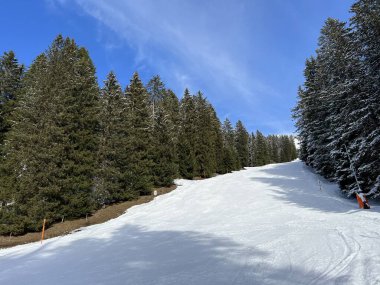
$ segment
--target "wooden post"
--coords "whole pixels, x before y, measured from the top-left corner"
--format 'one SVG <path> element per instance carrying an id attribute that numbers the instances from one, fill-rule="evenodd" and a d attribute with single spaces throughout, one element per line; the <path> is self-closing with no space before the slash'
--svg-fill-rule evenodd
<path id="1" fill-rule="evenodd" d="M 41 236 L 41 245 L 44 239 L 44 235 L 45 229 L 46 219 L 44 219 L 43 222 L 43 224 Z"/>

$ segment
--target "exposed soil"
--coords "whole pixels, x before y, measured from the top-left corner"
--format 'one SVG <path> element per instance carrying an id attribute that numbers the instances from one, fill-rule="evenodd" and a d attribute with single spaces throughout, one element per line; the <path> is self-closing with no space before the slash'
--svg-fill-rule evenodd
<path id="1" fill-rule="evenodd" d="M 128 209 L 133 206 L 149 202 L 155 198 L 152 194 L 148 196 L 142 196 L 135 200 L 109 205 L 97 211 L 92 215 L 84 218 L 73 220 L 69 220 L 59 223 L 54 224 L 45 230 L 45 239 L 47 239 L 68 234 L 82 227 L 102 223 L 119 216 L 125 212 Z M 40 231 L 35 233 L 29 233 L 19 236 L 0 236 L 0 248 L 4 248 L 18 245 L 38 241 L 41 239 L 41 235 Z M 177 187 L 175 184 L 169 187 L 155 188 L 152 192 L 153 194 L 156 189 L 158 195 L 169 193 Z"/>

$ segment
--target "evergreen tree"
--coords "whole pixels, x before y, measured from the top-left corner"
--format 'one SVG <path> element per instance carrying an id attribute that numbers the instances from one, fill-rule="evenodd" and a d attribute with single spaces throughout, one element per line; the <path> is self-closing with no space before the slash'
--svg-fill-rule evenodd
<path id="1" fill-rule="evenodd" d="M 195 163 L 194 168 L 195 176 L 205 177 L 209 177 L 216 172 L 216 154 L 214 150 L 215 146 L 215 140 L 213 127 L 212 123 L 211 112 L 209 105 L 201 92 L 198 92 L 196 96 L 193 99 L 195 106 L 195 117 L 194 124 L 195 128 L 194 145 Z"/>
<path id="2" fill-rule="evenodd" d="M 235 144 L 235 132 L 233 128 L 231 123 L 228 118 L 226 118 L 222 125 L 223 143 L 223 164 L 224 172 L 227 173 L 231 172 L 231 171 L 240 169 L 238 158 L 238 155 Z"/>
<path id="3" fill-rule="evenodd" d="M 11 112 L 14 108 L 16 98 L 21 88 L 21 82 L 23 75 L 24 69 L 23 65 L 20 65 L 17 60 L 13 51 L 5 52 L 1 58 L 0 56 L 0 153 L 6 133 L 10 130 L 10 124 L 9 120 Z"/>
<path id="4" fill-rule="evenodd" d="M 291 151 L 290 155 L 290 159 L 291 161 L 297 159 L 297 150 L 294 138 L 291 134 L 288 138 L 290 143 L 290 151 Z"/>
<path id="5" fill-rule="evenodd" d="M 96 153 L 98 145 L 98 90 L 94 68 L 86 50 L 77 46 L 73 40 L 57 36 L 49 50 L 37 58 L 27 73 L 23 85 L 25 86 L 19 98 L 18 108 L 14 111 L 14 123 L 7 137 L 5 148 L 6 158 L 4 163 L 9 171 L 1 177 L 11 206 L 2 212 L 13 213 L 17 216 L 17 220 L 7 220 L 3 233 L 15 228 L 19 232 L 26 230 L 37 230 L 41 225 L 41 220 L 45 217 L 51 222 L 64 216 L 71 217 L 77 217 L 89 212 L 95 207 L 91 196 L 96 163 Z"/>
<path id="6" fill-rule="evenodd" d="M 154 164 L 153 171 L 154 184 L 158 186 L 168 186 L 172 184 L 174 179 L 178 174 L 177 134 L 178 108 L 178 99 L 172 91 L 166 91 L 161 101 L 156 104 L 155 119 L 155 126 L 153 132 L 154 147 L 153 154 L 153 160 Z"/>
<path id="7" fill-rule="evenodd" d="M 130 130 L 129 139 L 130 146 L 127 152 L 129 155 L 129 167 L 124 176 L 124 181 L 127 185 L 128 189 L 132 190 L 131 196 L 136 197 L 140 195 L 147 195 L 151 193 L 151 188 L 153 180 L 152 175 L 152 168 L 153 164 L 152 157 L 152 134 L 151 113 L 149 96 L 141 81 L 137 72 L 135 72 L 126 91 L 127 102 L 128 122 Z"/>
<path id="8" fill-rule="evenodd" d="M 249 135 L 249 166 L 252 167 L 257 166 L 256 155 L 256 139 L 254 133 L 251 133 L 250 137 Z"/>
<path id="9" fill-rule="evenodd" d="M 194 140 L 195 136 L 195 106 L 194 101 L 188 89 L 186 89 L 183 97 L 180 103 L 180 112 L 179 127 L 178 146 L 179 172 L 181 177 L 189 179 L 193 179 L 195 172 L 194 168 L 195 166 L 195 144 Z"/>
<path id="10" fill-rule="evenodd" d="M 126 98 L 122 91 L 121 87 L 114 73 L 110 72 L 107 77 L 105 84 L 101 91 L 101 95 L 100 99 L 102 108 L 100 114 L 100 145 L 98 158 L 99 162 L 98 176 L 97 176 L 94 195 L 97 202 L 102 205 L 117 201 L 129 199 L 135 197 L 134 192 L 128 186 L 126 182 L 123 178 L 129 170 L 129 155 L 128 151 L 130 146 L 129 139 L 130 127 L 128 123 L 127 102 Z"/>
<path id="11" fill-rule="evenodd" d="M 238 159 L 240 168 L 245 167 L 249 165 L 248 161 L 249 159 L 249 147 L 248 143 L 249 139 L 249 135 L 243 124 L 240 120 L 238 120 L 235 127 L 236 133 L 235 143 L 237 152 L 238 154 Z"/>
<path id="12" fill-rule="evenodd" d="M 210 103 L 209 102 L 208 107 L 210 116 L 211 130 L 211 135 L 213 144 L 212 147 L 212 151 L 214 152 L 213 156 L 215 159 L 216 169 L 215 169 L 217 173 L 221 174 L 225 173 L 225 170 L 223 164 L 224 153 L 223 140 L 223 136 L 220 122 L 214 109 Z"/>
<path id="13" fill-rule="evenodd" d="M 351 137 L 351 141 L 348 147 L 349 155 L 351 155 L 353 166 L 356 170 L 360 181 L 362 190 L 376 196 L 380 195 L 380 152 L 380 75 L 380 2 L 376 0 L 359 0 L 352 6 L 351 11 L 354 15 L 351 19 L 352 39 L 354 48 L 354 52 L 360 61 L 360 71 L 356 75 L 357 79 L 360 83 L 359 87 L 355 94 L 349 102 L 349 116 L 350 124 L 346 131 Z M 350 189 L 349 194 L 356 190 L 356 185 L 352 183 L 346 188 Z"/>
<path id="14" fill-rule="evenodd" d="M 333 178 L 348 195 L 352 194 L 359 190 L 352 171 L 356 171 L 361 191 L 376 196 L 380 194 L 380 175 L 378 166 L 380 162 L 380 120 L 379 86 L 380 78 L 379 72 L 380 44 L 380 3 L 376 0 L 357 0 L 350 10 L 355 14 L 350 20 L 349 30 L 344 23 L 329 18 L 322 29 L 317 52 L 317 57 L 307 61 L 305 72 L 305 86 L 299 90 L 299 101 L 294 111 L 294 116 L 297 120 L 300 142 L 300 158 L 310 165 L 327 178 Z M 353 164 L 351 169 L 349 156 Z"/>
<path id="15" fill-rule="evenodd" d="M 163 99 L 166 93 L 165 85 L 164 84 L 161 79 L 158 75 L 155 75 L 148 83 L 146 89 L 149 95 L 149 97 L 151 104 L 152 116 L 151 114 L 152 120 L 152 122 L 153 126 L 156 119 L 156 115 L 158 107 L 158 106 Z"/>
<path id="16" fill-rule="evenodd" d="M 265 136 L 259 131 L 257 131 L 256 134 L 256 165 L 258 166 L 262 166 L 268 164 L 270 161 L 270 157 L 268 152 L 268 148 Z"/>
<path id="17" fill-rule="evenodd" d="M 270 157 L 270 163 L 276 163 L 280 162 L 279 155 L 279 147 L 280 149 L 279 142 L 279 137 L 274 135 L 270 135 L 267 139 L 268 145 L 268 149 Z"/>

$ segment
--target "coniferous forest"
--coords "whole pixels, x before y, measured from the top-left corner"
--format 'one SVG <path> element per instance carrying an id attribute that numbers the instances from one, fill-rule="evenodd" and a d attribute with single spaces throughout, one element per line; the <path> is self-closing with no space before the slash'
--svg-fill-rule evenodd
<path id="1" fill-rule="evenodd" d="M 348 23 L 329 18 L 321 30 L 316 54 L 307 60 L 304 72 L 305 81 L 298 93 L 299 101 L 293 112 L 299 132 L 300 148 L 300 158 L 326 178 L 338 182 L 343 192 L 349 195 L 362 191 L 372 198 L 380 196 L 380 2 L 376 0 L 360 0 L 351 6 L 352 16 Z M 354 172 L 357 176 L 356 183 Z"/>
<path id="2" fill-rule="evenodd" d="M 174 178 L 181 177 L 189 179 L 196 177 L 205 178 L 241 169 L 247 166 L 261 166 L 269 163 L 286 162 L 295 159 L 297 155 L 293 137 L 285 135 L 264 136 L 261 132 L 249 133 L 240 120 L 234 125 L 227 119 L 221 124 L 212 105 L 200 91 L 192 95 L 187 88 L 180 101 L 171 89 L 166 88 L 159 76 L 154 76 L 145 86 L 140 79 L 138 73 L 134 73 L 127 87 L 123 88 L 113 72 L 109 73 L 101 88 L 98 84 L 94 65 L 86 49 L 77 45 L 73 39 L 58 36 L 46 51 L 37 56 L 29 68 L 19 63 L 13 51 L 5 52 L 0 60 L 0 234 L 20 234 L 41 229 L 41 222 L 46 217 L 48 225 L 63 219 L 73 219 L 90 214 L 101 206 L 117 202 L 135 199 L 143 195 L 149 195 L 153 188 L 172 185 Z M 378 107 L 374 93 L 366 93 L 380 76 L 375 74 L 376 66 L 368 65 L 377 59 L 367 59 L 357 63 L 361 68 L 368 67 L 365 71 L 366 84 L 355 85 L 355 79 L 347 90 L 359 88 L 369 104 L 366 108 L 375 112 Z M 302 105 L 297 112 L 301 119 L 310 90 L 305 89 L 300 92 Z M 370 115 L 358 123 L 360 127 L 370 123 L 378 126 L 378 114 Z M 355 164 L 360 159 L 379 158 L 378 154 L 364 152 L 363 157 L 355 157 Z M 371 140 L 376 134 L 368 131 L 368 143 L 380 145 L 378 141 Z M 361 136 L 355 144 L 349 144 L 351 153 L 360 146 Z M 303 140 L 302 158 L 307 158 L 304 139 Z M 344 31 L 343 38 L 349 37 L 342 25 L 332 21 Z M 368 180 L 366 185 L 373 185 L 372 180 Z M 347 112 L 355 112 L 347 106 Z M 362 168 L 366 173 L 372 169 Z M 325 62 L 330 58 L 325 54 Z M 370 160 L 373 164 L 379 161 Z"/>

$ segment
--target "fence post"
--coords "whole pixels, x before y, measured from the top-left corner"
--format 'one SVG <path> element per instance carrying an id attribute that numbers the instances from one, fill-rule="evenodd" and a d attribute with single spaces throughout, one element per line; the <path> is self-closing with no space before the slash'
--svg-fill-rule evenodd
<path id="1" fill-rule="evenodd" d="M 44 239 L 45 227 L 46 221 L 46 217 L 43 221 L 43 224 L 41 236 L 41 245 Z"/>

